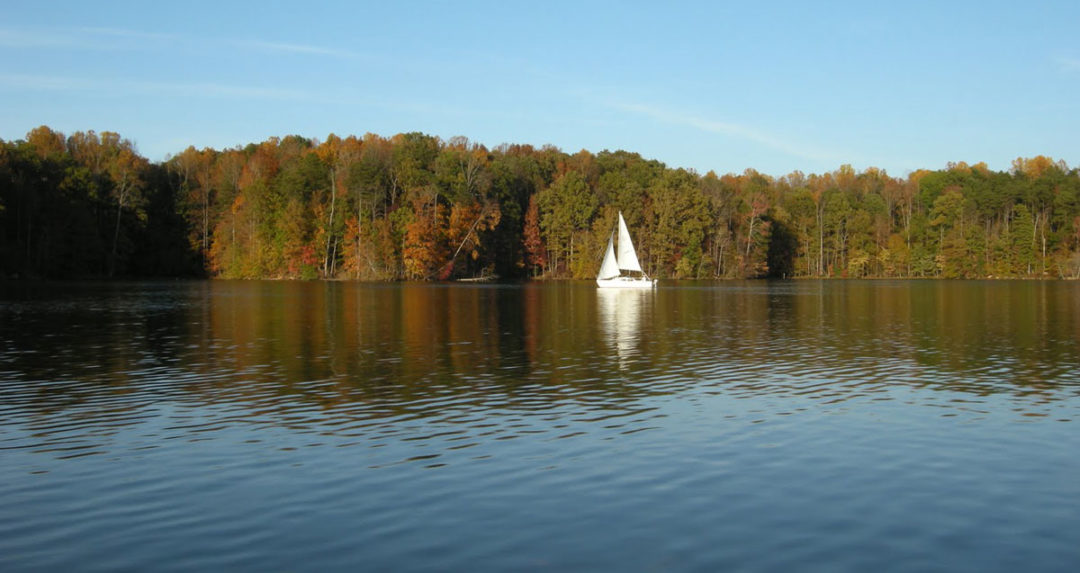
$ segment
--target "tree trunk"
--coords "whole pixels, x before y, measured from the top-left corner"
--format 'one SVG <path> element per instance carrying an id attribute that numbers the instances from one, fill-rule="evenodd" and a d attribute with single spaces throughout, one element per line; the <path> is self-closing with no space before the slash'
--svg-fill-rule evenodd
<path id="1" fill-rule="evenodd" d="M 126 191 L 123 186 L 122 186 L 117 199 L 117 211 L 110 263 L 109 276 L 114 276 L 116 269 L 116 260 L 118 249 L 118 241 L 122 211 Z"/>
<path id="2" fill-rule="evenodd" d="M 331 265 L 332 266 L 331 244 L 333 236 L 333 223 L 335 211 L 336 195 L 336 174 L 334 169 L 330 169 L 331 185 L 331 205 L 327 230 L 327 245 L 324 251 L 324 269 L 323 267 L 324 276 L 328 276 L 332 275 Z"/>
<path id="3" fill-rule="evenodd" d="M 232 214 L 231 221 L 230 258 L 229 264 L 233 271 L 235 271 L 236 245 L 236 215 L 234 211 Z"/>
<path id="4" fill-rule="evenodd" d="M 205 189 L 203 195 L 203 227 L 202 248 L 201 252 L 204 268 L 209 254 L 208 245 L 208 222 L 209 200 L 210 189 Z"/>
<path id="5" fill-rule="evenodd" d="M 336 255 L 338 243 L 338 241 L 333 241 L 332 253 L 330 261 L 331 261 L 330 276 L 334 276 L 335 272 Z"/>
<path id="6" fill-rule="evenodd" d="M 745 259 L 747 266 L 749 263 L 749 259 L 753 236 L 754 224 L 756 220 L 756 216 L 752 214 L 749 223 L 747 241 L 747 246 L 745 255 Z"/>
<path id="7" fill-rule="evenodd" d="M 362 203 L 358 189 L 357 210 L 357 222 L 356 245 L 356 278 L 360 279 L 361 248 L 362 244 Z M 373 212 L 375 207 L 375 201 L 373 198 Z"/>
<path id="8" fill-rule="evenodd" d="M 726 242 L 721 245 L 719 250 L 718 265 L 718 276 L 722 276 L 724 266 L 723 261 L 725 248 L 726 246 Z"/>
<path id="9" fill-rule="evenodd" d="M 817 212 L 818 216 L 819 244 L 819 259 L 818 276 L 823 276 L 824 272 L 824 251 L 823 228 L 823 212 L 820 207 Z"/>

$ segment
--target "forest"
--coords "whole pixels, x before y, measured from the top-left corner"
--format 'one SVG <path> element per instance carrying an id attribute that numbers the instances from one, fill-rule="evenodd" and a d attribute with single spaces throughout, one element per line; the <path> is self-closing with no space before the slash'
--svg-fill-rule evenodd
<path id="1" fill-rule="evenodd" d="M 669 279 L 841 277 L 846 278 L 1080 278 L 1080 170 L 1043 156 L 1016 159 L 1006 173 L 961 162 L 896 178 L 875 167 L 859 172 L 847 165 L 823 174 L 790 173 L 776 178 L 748 168 L 740 174 L 695 173 L 624 151 L 566 153 L 554 147 L 506 144 L 490 149 L 459 136 L 445 140 L 422 133 L 329 137 L 320 141 L 293 135 L 221 150 L 189 147 L 159 163 L 143 158 L 130 141 L 113 132 L 63 134 L 42 125 L 15 142 L 0 140 L 0 278 L 100 278 L 181 277 L 389 280 L 594 278 L 619 210 L 630 226 L 644 269 L 654 277 Z"/>

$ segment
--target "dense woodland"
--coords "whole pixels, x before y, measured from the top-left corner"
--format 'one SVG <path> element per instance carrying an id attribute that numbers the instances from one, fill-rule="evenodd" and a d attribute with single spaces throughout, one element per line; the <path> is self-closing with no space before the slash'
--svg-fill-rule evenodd
<path id="1" fill-rule="evenodd" d="M 623 151 L 569 154 L 551 146 L 503 145 L 491 150 L 457 136 L 446 141 L 419 133 L 310 140 L 294 135 L 224 150 L 188 148 L 161 163 L 150 162 L 116 132 L 78 132 L 67 136 L 42 126 L 18 141 L 0 141 L 0 277 L 82 278 L 105 277 L 204 276 L 231 278 L 334 278 L 372 280 L 440 280 L 494 276 L 505 278 L 594 278 L 620 209 L 630 225 L 645 271 L 660 278 L 827 277 L 1080 277 L 1080 170 L 1045 157 L 1015 160 L 1009 172 L 991 171 L 984 165 L 951 164 L 944 170 L 920 170 L 898 179 L 874 167 L 858 173 L 848 165 L 824 174 L 791 173 L 777 178 L 749 169 L 740 174 L 697 174 Z"/>

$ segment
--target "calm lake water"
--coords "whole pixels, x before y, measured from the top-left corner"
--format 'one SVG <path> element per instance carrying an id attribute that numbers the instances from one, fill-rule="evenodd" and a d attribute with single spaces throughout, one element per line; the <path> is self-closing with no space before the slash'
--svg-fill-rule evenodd
<path id="1" fill-rule="evenodd" d="M 601 292 L 588 283 L 493 286 L 214 281 L 169 283 L 0 284 L 0 570 L 414 571 L 419 570 L 1073 571 L 1080 568 L 1080 282 L 826 282 L 666 283 L 653 292 Z"/>

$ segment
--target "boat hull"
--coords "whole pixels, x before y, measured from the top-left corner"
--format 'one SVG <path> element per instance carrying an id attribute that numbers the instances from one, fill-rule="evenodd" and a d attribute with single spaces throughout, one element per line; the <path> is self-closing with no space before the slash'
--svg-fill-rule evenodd
<path id="1" fill-rule="evenodd" d="M 598 287 L 605 288 L 631 288 L 635 289 L 648 288 L 652 288 L 656 286 L 656 279 L 652 279 L 643 277 L 617 277 L 609 279 L 596 279 Z"/>

